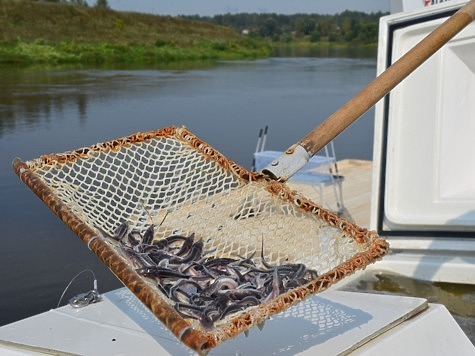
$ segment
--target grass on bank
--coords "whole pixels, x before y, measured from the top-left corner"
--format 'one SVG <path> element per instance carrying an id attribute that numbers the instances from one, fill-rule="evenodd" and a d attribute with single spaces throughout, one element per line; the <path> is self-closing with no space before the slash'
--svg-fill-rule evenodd
<path id="1" fill-rule="evenodd" d="M 235 59 L 252 58 L 267 56 L 273 51 L 267 42 L 244 37 L 230 29 L 206 23 L 171 17 L 136 13 L 117 12 L 109 9 L 84 7 L 68 4 L 50 3 L 22 0 L 0 0 L 0 64 L 56 64 L 73 63 L 96 64 L 118 63 L 125 64 L 140 63 L 149 64 L 181 60 Z"/>
<path id="2" fill-rule="evenodd" d="M 264 49 L 243 47 L 232 42 L 224 41 L 202 41 L 199 45 L 180 47 L 172 44 L 156 46 L 144 44 L 134 44 L 130 45 L 120 44 L 112 44 L 99 42 L 93 43 L 84 43 L 68 42 L 52 43 L 40 40 L 32 41 L 16 40 L 18 41 L 0 43 L 0 64 L 71 64 L 75 63 L 90 64 L 109 64 L 113 63 L 126 64 L 140 63 L 147 64 L 175 61 L 199 60 L 237 59 L 262 57 L 269 54 L 270 49 Z"/>

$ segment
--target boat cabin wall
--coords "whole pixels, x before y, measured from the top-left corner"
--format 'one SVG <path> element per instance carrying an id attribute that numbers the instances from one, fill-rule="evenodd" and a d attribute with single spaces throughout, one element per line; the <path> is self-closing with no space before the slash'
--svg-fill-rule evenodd
<path id="1" fill-rule="evenodd" d="M 370 228 L 389 240 L 394 251 L 420 251 L 443 255 L 462 256 L 463 263 L 475 259 L 475 147 L 474 138 L 475 131 L 475 23 L 473 22 L 414 72 L 376 105 L 373 162 L 373 179 Z M 419 10 L 397 13 L 382 18 L 380 24 L 377 72 L 382 72 L 467 2 L 453 0 L 426 8 L 419 4 Z"/>

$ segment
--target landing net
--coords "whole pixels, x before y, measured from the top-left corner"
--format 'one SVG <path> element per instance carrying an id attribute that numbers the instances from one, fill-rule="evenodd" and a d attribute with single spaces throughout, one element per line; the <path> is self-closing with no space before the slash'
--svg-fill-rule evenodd
<path id="1" fill-rule="evenodd" d="M 259 173 L 250 172 L 231 161 L 184 128 L 169 127 L 163 129 L 141 133 L 69 152 L 42 156 L 37 159 L 23 162 L 18 159 L 14 160 L 14 169 L 20 177 L 101 259 L 132 292 L 185 344 L 199 352 L 204 352 L 264 321 L 274 314 L 284 310 L 311 295 L 321 291 L 350 274 L 381 258 L 388 251 L 388 244 L 375 233 L 361 228 L 322 208 L 281 183 L 269 179 Z M 196 240 L 202 241 L 204 250 L 215 258 L 244 258 L 250 256 L 260 264 L 261 253 L 267 263 L 276 266 L 285 264 L 300 265 L 317 272 L 313 279 L 262 303 L 244 308 L 217 321 L 210 328 L 177 312 L 176 304 L 153 280 L 138 273 L 137 268 L 123 252 L 123 248 L 111 236 L 117 234 L 117 226 L 123 222 L 143 235 L 151 224 L 155 226 L 152 244 L 173 235 L 187 236 L 194 234 Z"/>

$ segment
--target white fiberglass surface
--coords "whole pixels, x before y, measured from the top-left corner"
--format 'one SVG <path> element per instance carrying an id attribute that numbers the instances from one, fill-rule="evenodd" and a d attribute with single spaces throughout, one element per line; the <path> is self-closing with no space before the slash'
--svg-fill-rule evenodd
<path id="1" fill-rule="evenodd" d="M 434 229 L 443 230 L 464 229 L 475 224 L 475 25 L 472 23 L 391 92 L 389 110 L 385 194 L 385 222 L 390 229 Z M 394 62 L 446 19 L 439 19 L 405 27 L 394 31 L 392 55 Z"/>
<path id="2" fill-rule="evenodd" d="M 444 63 L 441 73 L 445 100 L 441 101 L 441 113 L 439 131 L 439 151 L 438 190 L 439 200 L 458 199 L 462 200 L 467 199 L 473 202 L 475 198 L 475 39 L 473 38 L 450 45 L 445 52 Z M 450 70 L 454 67 L 458 70 Z"/>

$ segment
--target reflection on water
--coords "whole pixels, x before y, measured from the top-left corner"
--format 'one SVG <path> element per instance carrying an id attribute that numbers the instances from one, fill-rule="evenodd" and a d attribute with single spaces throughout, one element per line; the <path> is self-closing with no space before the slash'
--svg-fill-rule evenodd
<path id="1" fill-rule="evenodd" d="M 47 153 L 58 153 L 121 137 L 139 131 L 147 131 L 171 125 L 185 125 L 194 133 L 229 158 L 246 167 L 250 167 L 259 129 L 266 125 L 270 128 L 266 149 L 283 150 L 293 144 L 347 101 L 375 77 L 375 59 L 329 58 L 271 58 L 253 61 L 222 62 L 191 68 L 110 69 L 28 68 L 18 69 L 0 68 L 0 209 L 0 226 L 2 233 L 2 247 L 0 251 L 0 325 L 56 307 L 59 297 L 72 277 L 83 269 L 90 268 L 96 272 L 101 292 L 119 287 L 120 283 L 98 259 L 11 171 L 11 162 L 16 155 L 26 161 Z M 371 110 L 335 140 L 338 158 L 372 159 L 373 114 Z M 72 285 L 64 299 L 91 288 L 92 282 L 86 275 Z"/>
<path id="2" fill-rule="evenodd" d="M 66 72 L 59 75 L 54 75 L 50 72 L 25 73 L 21 71 L 8 72 L 0 71 L 0 80 L 2 84 L 0 88 L 0 137 L 7 133 L 13 133 L 17 128 L 28 127 L 32 129 L 43 126 L 56 117 L 62 116 L 66 107 L 73 107 L 77 109 L 80 120 L 86 120 L 88 94 L 82 87 L 89 85 L 87 76 L 79 72 Z M 68 88 L 64 83 L 77 83 L 76 87 Z"/>
<path id="3" fill-rule="evenodd" d="M 95 70 L 91 69 L 75 70 L 54 69 L 46 70 L 0 70 L 0 136 L 21 132 L 25 130 L 37 130 L 46 132 L 63 121 L 76 120 L 81 130 L 95 129 L 109 132 L 108 123 L 131 130 L 115 130 L 119 135 L 171 125 L 187 125 L 198 134 L 205 132 L 205 139 L 212 138 L 217 140 L 210 143 L 217 148 L 225 147 L 225 153 L 242 165 L 248 166 L 260 124 L 270 126 L 270 138 L 267 142 L 277 150 L 283 150 L 291 145 L 342 105 L 374 77 L 375 63 L 373 59 L 323 58 L 275 58 L 257 61 L 221 62 L 210 69 L 136 70 Z M 372 152 L 372 110 L 360 121 L 353 125 L 337 139 L 337 151 L 340 157 L 370 159 Z M 113 135 L 97 135 L 98 141 L 113 139 Z M 63 128 L 63 136 L 76 127 L 69 124 Z M 79 145 L 88 145 L 96 143 L 92 141 L 82 141 Z M 233 131 L 233 138 L 224 137 Z M 293 129 L 289 132 L 290 121 Z"/>
<path id="4" fill-rule="evenodd" d="M 375 58 L 377 54 L 377 47 L 349 47 L 327 46 L 304 47 L 292 46 L 278 46 L 276 50 L 277 55 L 281 57 L 308 57 L 333 58 L 337 57 L 342 58 Z"/>
<path id="5" fill-rule="evenodd" d="M 472 342 L 475 343 L 475 289 L 473 285 L 451 283 L 435 282 L 430 282 L 411 278 L 400 275 L 384 273 L 371 273 L 367 272 L 356 280 L 344 286 L 341 290 L 399 295 L 424 298 L 433 303 L 437 303 L 445 305 L 457 321 Z"/>
<path id="6" fill-rule="evenodd" d="M 8 130 L 12 132 L 23 126 L 31 128 L 42 127 L 45 122 L 50 122 L 64 115 L 65 110 L 76 110 L 79 121 L 87 120 L 87 105 L 89 100 L 100 100 L 108 97 L 119 91 L 129 91 L 129 82 L 137 79 L 136 75 L 127 75 L 135 70 L 139 72 L 144 70 L 143 67 L 135 69 L 130 67 L 124 68 L 81 69 L 62 67 L 49 69 L 32 67 L 24 68 L 0 68 L 0 130 L 0 137 Z M 185 71 L 209 69 L 215 66 L 215 62 L 203 61 L 167 63 L 149 70 L 159 75 L 164 71 L 172 71 L 177 73 Z"/>

